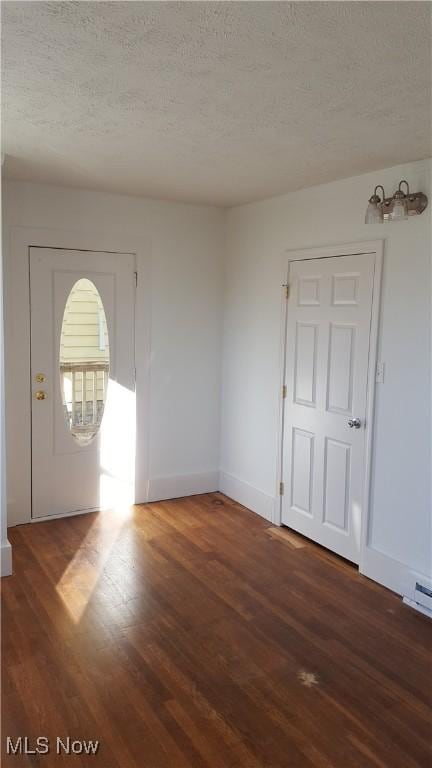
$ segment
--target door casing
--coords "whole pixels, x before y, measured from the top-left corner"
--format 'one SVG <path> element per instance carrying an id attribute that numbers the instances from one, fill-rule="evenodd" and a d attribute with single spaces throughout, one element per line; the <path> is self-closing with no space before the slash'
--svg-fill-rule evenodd
<path id="1" fill-rule="evenodd" d="M 290 263 L 296 261 L 340 257 L 348 255 L 358 255 L 371 254 L 375 255 L 368 366 L 365 441 L 364 490 L 361 518 L 360 556 L 359 571 L 364 572 L 363 566 L 369 537 L 370 484 L 372 465 L 374 430 L 375 379 L 377 359 L 379 319 L 381 294 L 381 284 L 384 250 L 384 240 L 376 240 L 286 251 L 287 259 L 287 268 L 281 288 L 281 313 L 279 367 L 280 374 L 279 383 L 279 409 L 277 447 L 277 482 L 273 522 L 277 525 L 282 525 L 282 498 L 279 485 L 283 482 L 283 445 L 284 423 L 284 404 L 283 387 L 285 382 L 286 372 L 287 324 L 289 309 L 286 290 L 288 284 Z"/>
<path id="2" fill-rule="evenodd" d="M 139 350 L 139 354 L 135 354 L 136 366 L 136 404 L 137 410 L 135 503 L 145 503 L 148 499 L 149 461 L 149 431 L 139 425 L 149 425 L 150 401 L 150 379 L 151 299 L 150 240 L 133 240 L 122 234 L 100 233 L 17 226 L 10 229 L 8 243 L 13 264 L 8 283 L 13 294 L 13 301 L 7 301 L 8 324 L 13 328 L 13 345 L 20 355 L 12 363 L 14 378 L 13 404 L 11 410 L 8 434 L 8 469 L 19 474 L 19 482 L 14 483 L 18 491 L 15 498 L 9 500 L 10 508 L 8 526 L 40 521 L 31 517 L 31 398 L 30 347 L 30 303 L 29 248 L 36 247 L 73 250 L 113 252 L 119 255 L 127 254 L 135 256 L 138 279 L 136 293 L 135 320 L 135 350 Z M 10 440 L 11 421 L 15 422 L 13 440 Z"/>

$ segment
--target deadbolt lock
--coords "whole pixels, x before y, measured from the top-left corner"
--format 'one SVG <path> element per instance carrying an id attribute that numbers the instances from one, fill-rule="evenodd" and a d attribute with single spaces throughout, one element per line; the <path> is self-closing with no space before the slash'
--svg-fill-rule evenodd
<path id="1" fill-rule="evenodd" d="M 39 390 L 35 392 L 35 398 L 38 400 L 42 400 L 46 399 L 47 396 L 46 392 L 42 390 Z"/>
<path id="2" fill-rule="evenodd" d="M 36 382 L 38 383 L 42 383 L 44 382 L 46 377 L 45 376 L 43 373 L 37 373 L 35 377 Z"/>

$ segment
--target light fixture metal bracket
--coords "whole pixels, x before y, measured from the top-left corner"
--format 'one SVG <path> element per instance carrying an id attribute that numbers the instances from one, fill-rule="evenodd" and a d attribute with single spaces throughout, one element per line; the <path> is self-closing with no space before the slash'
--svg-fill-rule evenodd
<path id="1" fill-rule="evenodd" d="M 427 208 L 428 202 L 427 196 L 423 192 L 410 193 L 406 196 L 408 213 L 409 216 L 415 215 L 419 215 Z M 392 196 L 384 199 L 379 205 L 382 208 L 384 221 L 390 220 L 390 215 L 393 207 L 394 197 Z"/>
<path id="2" fill-rule="evenodd" d="M 379 184 L 375 186 L 373 195 L 370 196 L 365 218 L 365 223 L 370 224 L 382 223 L 384 221 L 399 221 L 414 215 L 420 215 L 428 207 L 428 197 L 422 192 L 411 193 L 407 179 L 402 179 L 399 183 L 398 188 L 394 194 L 390 197 L 386 197 L 384 187 Z M 380 189 L 381 195 L 377 193 Z M 405 190 L 401 189 L 405 186 Z"/>

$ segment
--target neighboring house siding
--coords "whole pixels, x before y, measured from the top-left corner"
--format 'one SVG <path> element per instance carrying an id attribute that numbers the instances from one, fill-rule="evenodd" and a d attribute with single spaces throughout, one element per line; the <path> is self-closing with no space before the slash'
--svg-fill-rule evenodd
<path id="1" fill-rule="evenodd" d="M 70 362 L 103 361 L 108 360 L 108 347 L 109 343 L 105 315 L 100 297 L 95 286 L 88 280 L 82 279 L 76 283 L 66 305 L 63 322 L 60 352 L 60 363 Z M 102 324 L 102 334 L 99 333 Z M 105 345 L 105 349 L 100 348 Z"/>
<path id="2" fill-rule="evenodd" d="M 60 348 L 60 365 L 83 363 L 83 367 L 92 363 L 109 363 L 109 341 L 105 314 L 100 296 L 94 284 L 86 279 L 81 279 L 74 286 L 66 304 L 63 321 Z M 78 374 L 75 383 L 75 397 L 77 401 L 82 401 L 83 376 Z M 103 400 L 103 372 L 97 372 L 97 400 Z M 93 378 L 89 374 L 86 385 L 86 399 L 91 400 L 93 396 Z M 71 374 L 65 373 L 66 378 L 70 378 Z"/>

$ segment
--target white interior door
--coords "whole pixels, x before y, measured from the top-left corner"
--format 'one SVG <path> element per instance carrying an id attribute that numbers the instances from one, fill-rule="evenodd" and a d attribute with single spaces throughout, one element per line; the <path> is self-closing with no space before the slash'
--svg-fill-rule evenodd
<path id="1" fill-rule="evenodd" d="M 113 506 L 122 498 L 133 501 L 135 430 L 135 377 L 134 344 L 135 261 L 134 255 L 46 248 L 30 248 L 32 431 L 32 517 L 39 518 Z"/>
<path id="2" fill-rule="evenodd" d="M 290 262 L 286 367 L 287 394 L 284 415 L 282 523 L 288 526 L 355 563 L 359 562 L 361 523 L 365 469 L 365 428 L 369 351 L 375 254 L 363 254 Z"/>

